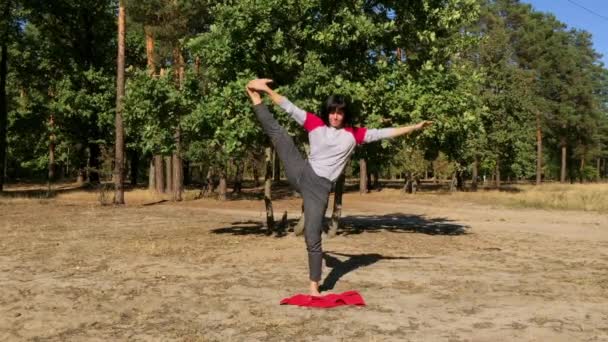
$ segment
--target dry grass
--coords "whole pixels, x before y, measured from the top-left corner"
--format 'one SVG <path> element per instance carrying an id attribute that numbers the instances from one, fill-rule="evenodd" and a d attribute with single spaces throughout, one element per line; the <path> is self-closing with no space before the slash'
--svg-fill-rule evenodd
<path id="1" fill-rule="evenodd" d="M 41 201 L 45 201 L 52 198 L 55 202 L 76 204 L 80 203 L 85 204 L 93 204 L 112 205 L 114 198 L 114 189 L 113 184 L 107 183 L 99 185 L 80 185 L 76 183 L 70 183 L 66 182 L 53 184 L 50 192 L 45 184 L 12 184 L 6 187 L 6 192 L 0 198 L 0 204 L 17 203 L 36 203 Z M 158 202 L 171 199 L 171 194 L 158 194 L 152 191 L 145 189 L 132 189 L 125 192 L 125 201 L 130 205 L 140 205 Z M 194 198 L 198 191 L 193 190 L 184 192 L 184 199 L 188 200 Z"/>
<path id="2" fill-rule="evenodd" d="M 455 193 L 450 196 L 452 200 L 463 200 L 481 204 L 502 205 L 510 207 L 519 207 L 545 209 L 574 210 L 603 212 L 608 212 L 608 184 L 546 184 L 541 186 L 525 185 L 514 186 L 509 188 L 510 191 L 500 191 L 494 190 L 474 192 Z"/>
<path id="3" fill-rule="evenodd" d="M 481 190 L 477 192 L 458 192 L 454 193 L 438 192 L 420 192 L 417 196 L 441 202 L 446 194 L 449 198 L 448 202 L 460 202 L 465 201 L 480 204 L 521 208 L 525 208 L 592 211 L 603 213 L 608 213 L 608 183 L 592 183 L 588 184 L 545 184 L 541 186 L 527 185 L 516 185 L 500 190 Z M 109 186 L 103 188 L 80 190 L 76 183 L 66 183 L 54 186 L 55 194 L 54 199 L 63 203 L 102 204 L 107 205 L 112 204 L 114 195 L 113 188 Z M 134 189 L 125 192 L 125 200 L 127 204 L 136 206 L 158 202 L 171 199 L 171 194 L 160 194 L 144 189 Z M 7 198 L 0 197 L 0 204 L 23 202 L 37 202 L 46 200 L 45 189 L 44 185 L 14 185 L 8 188 L 9 192 L 32 191 L 41 191 L 39 196 L 24 195 L 11 196 Z M 195 200 L 199 194 L 199 190 L 186 190 L 182 198 L 186 201 Z M 400 197 L 402 193 L 398 190 L 383 189 L 383 197 L 392 196 Z M 436 198 L 437 194 L 441 198 Z"/>
<path id="4" fill-rule="evenodd" d="M 59 193 L 56 197 L 57 201 L 68 202 L 101 202 L 103 196 L 104 204 L 110 204 L 113 202 L 114 194 L 113 188 L 108 190 L 79 191 L 64 193 Z M 171 196 L 170 194 L 160 194 L 144 189 L 136 189 L 125 192 L 125 202 L 129 204 L 140 205 L 148 203 L 152 203 L 164 200 L 170 200 Z M 100 194 L 104 192 L 104 196 Z"/>

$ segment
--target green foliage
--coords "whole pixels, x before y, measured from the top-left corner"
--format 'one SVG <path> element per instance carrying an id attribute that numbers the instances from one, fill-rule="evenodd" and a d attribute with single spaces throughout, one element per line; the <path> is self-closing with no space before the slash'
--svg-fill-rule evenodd
<path id="1" fill-rule="evenodd" d="M 434 120 L 432 127 L 407 139 L 388 140 L 358 148 L 357 157 L 367 157 L 369 170 L 385 170 L 389 165 L 420 174 L 426 162 L 439 158 L 446 172 L 469 170 L 473 159 L 480 160 L 480 173 L 491 173 L 499 162 L 503 177 L 530 178 L 534 176 L 536 123 L 538 119 L 543 134 L 545 179 L 559 176 L 561 145 L 565 143 L 571 177 L 592 177 L 591 165 L 580 171 L 581 159 L 593 166 L 596 158 L 608 158 L 608 71 L 599 63 L 588 33 L 569 29 L 553 16 L 533 11 L 531 6 L 508 0 L 335 1 L 251 0 L 217 1 L 199 0 L 128 1 L 127 63 L 128 71 L 125 116 L 128 147 L 141 153 L 166 155 L 176 150 L 174 133 L 180 128 L 183 154 L 189 160 L 220 166 L 263 148 L 268 143 L 252 113 L 250 102 L 244 91 L 245 82 L 254 77 L 274 78 L 276 89 L 304 109 L 314 112 L 329 94 L 346 94 L 352 101 L 357 124 L 373 128 L 408 125 L 423 120 Z M 49 138 L 54 135 L 58 162 L 85 165 L 84 150 L 113 141 L 116 41 L 116 1 L 58 1 L 16 1 L 10 16 L 0 23 L 10 34 L 9 107 L 9 165 L 20 172 L 44 173 L 48 160 Z M 156 65 L 167 70 L 165 77 L 151 77 L 147 75 L 144 28 L 155 36 Z M 307 141 L 304 131 L 276 107 L 276 116 L 299 143 Z M 184 85 L 178 85 L 176 74 L 175 52 L 184 52 L 186 75 Z"/>
<path id="2" fill-rule="evenodd" d="M 145 71 L 139 71 L 128 80 L 124 102 L 124 120 L 127 139 L 127 147 L 136 149 L 146 153 L 163 154 L 168 155 L 175 149 L 173 136 L 175 129 L 180 123 L 180 118 L 189 111 L 187 102 L 182 93 L 176 89 L 170 76 L 151 78 Z"/>

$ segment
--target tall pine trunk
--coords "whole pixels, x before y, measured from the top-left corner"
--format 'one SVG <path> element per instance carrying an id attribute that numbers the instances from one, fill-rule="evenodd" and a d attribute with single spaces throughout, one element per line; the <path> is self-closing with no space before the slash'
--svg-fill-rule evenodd
<path id="1" fill-rule="evenodd" d="M 220 171 L 220 175 L 218 193 L 218 199 L 222 201 L 226 201 L 227 199 L 227 166 L 224 166 Z"/>
<path id="2" fill-rule="evenodd" d="M 114 171 L 115 189 L 114 204 L 124 204 L 124 178 L 125 174 L 124 169 L 125 154 L 124 153 L 125 145 L 124 141 L 123 112 L 123 101 L 125 93 L 125 37 L 126 21 L 124 0 L 119 0 L 118 32 L 118 45 L 117 68 L 117 92 L 116 105 L 115 128 L 115 166 Z"/>
<path id="3" fill-rule="evenodd" d="M 165 178 L 163 158 L 164 157 L 159 154 L 158 154 L 154 156 L 154 183 L 156 186 L 156 192 L 160 194 L 164 193 L 165 191 Z"/>
<path id="4" fill-rule="evenodd" d="M 165 185 L 163 163 L 162 155 L 155 154 L 151 163 L 149 188 L 155 189 L 157 193 L 165 193 Z M 155 77 L 157 73 L 155 59 L 155 39 L 150 26 L 146 25 L 144 28 L 146 50 L 146 54 L 148 75 L 151 77 Z"/>
<path id="5" fill-rule="evenodd" d="M 581 184 L 585 182 L 584 176 L 585 162 L 585 155 L 584 153 L 581 157 L 580 163 L 579 176 L 579 180 Z"/>
<path id="6" fill-rule="evenodd" d="M 500 166 L 500 158 L 497 158 L 496 162 L 495 175 L 496 176 L 495 183 L 497 188 L 500 189 L 501 185 L 501 181 Z"/>
<path id="7" fill-rule="evenodd" d="M 155 40 L 153 35 L 149 26 L 144 26 L 144 30 L 146 42 L 146 47 L 147 67 L 148 73 L 151 77 L 156 74 L 155 55 L 154 48 L 155 44 Z"/>
<path id="8" fill-rule="evenodd" d="M 478 187 L 478 168 L 479 160 L 478 162 L 478 157 L 477 154 L 474 158 L 474 160 L 472 168 L 472 177 L 471 190 L 473 191 L 477 191 Z"/>
<path id="9" fill-rule="evenodd" d="M 180 121 L 178 117 L 174 135 L 174 140 L 176 148 L 173 154 L 173 161 L 172 165 L 173 169 L 173 174 L 172 199 L 175 201 L 182 201 L 183 183 L 183 166 L 181 154 L 181 132 Z M 174 61 L 177 69 L 176 84 L 177 89 L 181 91 L 184 83 L 184 60 L 180 45 L 178 42 L 174 49 Z"/>
<path id="10" fill-rule="evenodd" d="M 2 41 L 0 47 L 1 50 L 0 55 L 0 192 L 3 191 L 6 165 L 7 137 L 7 124 L 8 112 L 6 88 L 8 69 L 8 24 L 10 13 L 10 1 L 6 0 L 3 14 L 3 18 L 7 21 L 7 26 L 6 30 L 3 34 Z"/>
<path id="11" fill-rule="evenodd" d="M 151 156 L 149 165 L 148 182 L 148 190 L 151 191 L 155 191 L 156 189 L 156 184 L 155 179 L 156 181 L 155 174 L 155 168 L 154 157 L 152 157 Z"/>
<path id="12" fill-rule="evenodd" d="M 566 175 L 567 159 L 566 161 L 567 155 L 567 148 L 566 143 L 564 138 L 562 138 L 561 141 L 561 164 L 560 177 L 560 181 L 561 183 L 565 183 L 566 179 Z"/>
<path id="13" fill-rule="evenodd" d="M 265 148 L 265 173 L 264 194 L 264 198 L 266 213 L 266 219 L 267 233 L 270 234 L 274 231 L 274 219 L 271 193 L 272 187 L 272 165 L 273 149 L 269 147 Z"/>
<path id="14" fill-rule="evenodd" d="M 56 137 L 54 133 L 53 134 L 54 128 L 54 116 L 55 115 L 51 114 L 49 120 L 49 128 L 51 132 L 49 139 L 49 151 L 48 174 L 48 178 L 49 184 L 55 181 L 56 175 L 55 146 L 56 148 Z"/>
<path id="15" fill-rule="evenodd" d="M 164 193 L 170 193 L 172 192 L 173 180 L 173 166 L 172 168 L 173 163 L 172 156 L 170 155 L 164 157 L 165 165 L 165 184 Z"/>
<path id="16" fill-rule="evenodd" d="M 359 161 L 360 184 L 360 194 L 366 194 L 368 191 L 367 184 L 368 186 L 367 177 L 367 164 L 365 159 L 361 158 Z"/>
<path id="17" fill-rule="evenodd" d="M 536 185 L 540 185 L 542 182 L 542 138 L 541 121 L 540 114 L 537 114 L 536 121 L 536 130 L 537 150 L 536 173 Z"/>
<path id="18" fill-rule="evenodd" d="M 172 192 L 172 201 L 182 201 L 183 185 L 183 165 L 181 157 L 180 158 L 181 153 L 181 149 L 178 147 L 175 153 L 174 151 L 172 158 L 173 173 L 172 182 L 173 180 Z"/>

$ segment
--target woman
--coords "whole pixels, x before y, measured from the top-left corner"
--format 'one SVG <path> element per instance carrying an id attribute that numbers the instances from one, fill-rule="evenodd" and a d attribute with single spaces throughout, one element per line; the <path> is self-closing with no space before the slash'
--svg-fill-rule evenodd
<path id="1" fill-rule="evenodd" d="M 322 249 L 321 242 L 322 224 L 332 183 L 338 178 L 357 144 L 367 143 L 386 138 L 391 138 L 421 130 L 433 122 L 424 121 L 412 126 L 378 129 L 355 128 L 350 126 L 352 119 L 346 101 L 340 96 L 330 96 L 322 108 L 320 118 L 297 107 L 286 98 L 273 91 L 268 85 L 273 80 L 267 79 L 254 79 L 247 84 L 246 89 L 252 101 L 257 118 L 261 123 L 265 132 L 271 139 L 284 166 L 289 183 L 301 193 L 304 201 L 305 229 L 305 238 L 308 254 L 310 286 L 310 295 L 320 296 L 319 287 L 322 271 Z M 272 101 L 292 116 L 292 118 L 308 131 L 310 146 L 310 151 L 307 161 L 303 158 L 285 129 L 279 125 L 262 101 L 261 93 L 269 95 Z"/>

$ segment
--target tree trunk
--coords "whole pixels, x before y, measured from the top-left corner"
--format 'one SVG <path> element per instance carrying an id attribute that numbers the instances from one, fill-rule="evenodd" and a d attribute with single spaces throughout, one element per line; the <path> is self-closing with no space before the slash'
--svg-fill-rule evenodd
<path id="1" fill-rule="evenodd" d="M 496 178 L 495 182 L 497 188 L 500 189 L 501 185 L 501 181 L 500 166 L 500 160 L 501 159 L 497 158 L 496 163 L 496 171 L 495 169 Z"/>
<path id="2" fill-rule="evenodd" d="M 225 166 L 220 172 L 220 179 L 218 193 L 218 199 L 221 201 L 226 201 L 227 199 L 227 174 Z"/>
<path id="3" fill-rule="evenodd" d="M 201 61 L 199 56 L 198 55 L 195 59 L 195 73 L 197 77 L 200 76 L 200 71 Z"/>
<path id="4" fill-rule="evenodd" d="M 267 233 L 270 234 L 274 231 L 274 221 L 271 192 L 272 188 L 272 163 L 273 149 L 268 146 L 265 150 L 265 168 L 264 199 L 266 211 L 266 219 Z"/>
<path id="5" fill-rule="evenodd" d="M 537 151 L 536 174 L 536 185 L 540 185 L 542 182 L 542 163 L 543 159 L 542 148 L 542 134 L 540 114 L 537 114 L 536 119 L 536 129 Z"/>
<path id="6" fill-rule="evenodd" d="M 79 168 L 77 172 L 77 177 L 76 182 L 78 185 L 82 185 L 85 181 L 85 169 L 83 168 Z"/>
<path id="7" fill-rule="evenodd" d="M 154 191 L 156 190 L 155 173 L 155 169 L 154 158 L 153 156 L 150 160 L 149 166 L 148 183 L 148 190 L 150 191 Z"/>
<path id="8" fill-rule="evenodd" d="M 340 226 L 340 220 L 341 216 L 342 202 L 345 180 L 345 175 L 343 172 L 337 180 L 335 185 L 334 200 L 333 211 L 331 217 L 331 221 L 328 233 L 328 236 L 332 237 L 336 235 L 338 230 Z"/>
<path id="9" fill-rule="evenodd" d="M 170 193 L 172 192 L 173 180 L 173 163 L 172 156 L 170 155 L 164 157 L 165 165 L 165 172 L 164 174 L 165 178 L 164 189 L 164 193 Z"/>
<path id="10" fill-rule="evenodd" d="M 599 182 L 601 178 L 601 159 L 599 158 L 597 158 L 596 163 L 597 176 L 596 177 L 596 182 Z"/>
<path id="11" fill-rule="evenodd" d="M 458 188 L 457 187 L 457 171 L 455 171 L 452 175 L 452 176 L 449 187 L 449 191 L 452 192 L 456 192 Z"/>
<path id="12" fill-rule="evenodd" d="M 49 139 L 49 152 L 48 175 L 48 179 L 49 183 L 55 182 L 56 174 L 55 150 L 56 144 L 56 137 L 54 133 L 53 134 L 54 128 L 54 116 L 55 115 L 51 114 L 49 120 L 49 128 L 51 132 Z"/>
<path id="13" fill-rule="evenodd" d="M 176 129 L 175 135 L 176 151 L 172 155 L 172 170 L 173 174 L 172 181 L 172 201 L 182 201 L 183 185 L 183 165 L 181 157 L 181 130 L 179 126 Z"/>
<path id="14" fill-rule="evenodd" d="M 403 191 L 406 193 L 411 194 L 413 191 L 413 184 L 412 173 L 410 172 L 406 172 L 405 175 L 405 181 Z"/>
<path id="15" fill-rule="evenodd" d="M 584 176 L 585 162 L 585 157 L 584 153 L 581 157 L 580 164 L 579 176 L 579 180 L 581 184 L 585 182 Z"/>
<path id="16" fill-rule="evenodd" d="M 368 192 L 367 183 L 367 167 L 366 160 L 362 157 L 359 161 L 360 184 L 360 194 L 365 194 Z"/>
<path id="17" fill-rule="evenodd" d="M 475 156 L 472 168 L 472 177 L 471 190 L 475 192 L 478 188 L 478 166 L 479 162 L 478 160 L 478 156 Z"/>
<path id="18" fill-rule="evenodd" d="M 213 167 L 209 167 L 206 174 L 205 180 L 205 184 L 203 187 L 202 195 L 205 196 L 205 194 L 212 194 L 214 191 L 213 171 Z"/>
<path id="19" fill-rule="evenodd" d="M 567 147 L 565 141 L 565 139 L 562 139 L 561 144 L 561 162 L 560 181 L 561 183 L 565 183 L 566 179 L 566 167 Z"/>
<path id="20" fill-rule="evenodd" d="M 2 37 L 0 57 L 0 192 L 2 192 L 4 184 L 6 164 L 7 138 L 7 124 L 8 112 L 6 88 L 8 69 L 8 46 L 7 42 L 8 38 L 8 29 L 4 33 L 4 37 Z M 6 1 L 4 11 L 4 20 L 9 20 L 10 10 L 10 1 Z"/>
<path id="21" fill-rule="evenodd" d="M 156 192 L 160 194 L 165 192 L 165 184 L 163 156 L 161 155 L 154 155 L 154 160 L 155 178 Z"/>
<path id="22" fill-rule="evenodd" d="M 458 191 L 464 191 L 464 172 L 462 171 L 457 171 L 456 174 L 456 187 Z"/>
<path id="23" fill-rule="evenodd" d="M 124 0 L 119 0 L 118 30 L 118 45 L 117 68 L 117 91 L 115 125 L 115 166 L 114 171 L 115 189 L 114 204 L 124 204 L 124 162 L 125 158 L 124 153 L 125 146 L 124 139 L 124 131 L 122 113 L 123 115 L 123 100 L 125 93 L 125 31 L 126 21 Z"/>
<path id="24" fill-rule="evenodd" d="M 172 179 L 173 182 L 172 187 L 172 201 L 181 201 L 183 192 L 183 169 L 182 162 L 179 151 L 173 152 L 172 159 L 173 176 Z"/>
<path id="25" fill-rule="evenodd" d="M 173 172 L 172 183 L 172 197 L 173 201 L 182 201 L 183 183 L 183 166 L 181 156 L 181 129 L 178 118 L 177 125 L 175 129 L 174 138 L 176 149 L 173 154 L 172 163 Z M 179 41 L 174 48 L 174 61 L 177 71 L 176 86 L 179 91 L 182 91 L 184 80 L 184 60 Z"/>
<path id="26" fill-rule="evenodd" d="M 152 78 L 156 73 L 155 59 L 154 46 L 155 44 L 154 37 L 149 26 L 145 26 L 144 28 L 146 43 L 146 49 L 147 65 L 148 73 Z"/>

